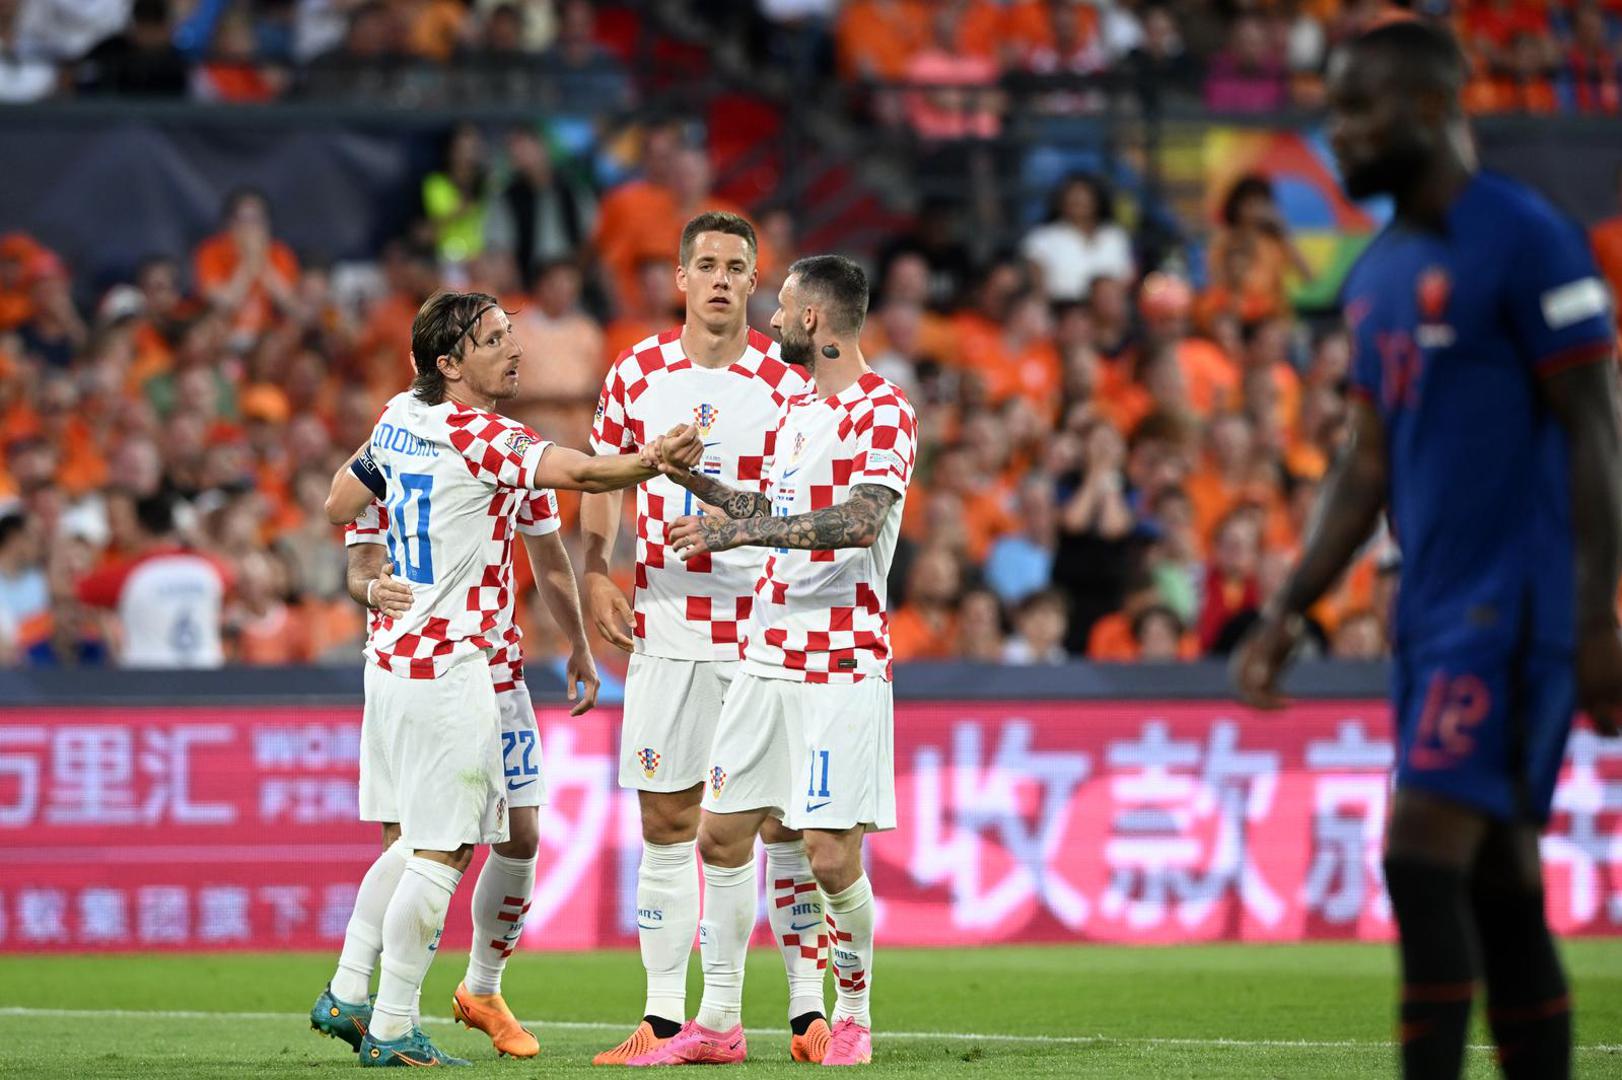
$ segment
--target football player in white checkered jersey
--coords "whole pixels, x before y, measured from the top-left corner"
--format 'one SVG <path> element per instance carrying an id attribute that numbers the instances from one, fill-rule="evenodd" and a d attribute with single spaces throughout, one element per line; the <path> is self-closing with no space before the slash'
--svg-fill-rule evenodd
<path id="1" fill-rule="evenodd" d="M 619 783 L 638 792 L 644 846 L 637 879 L 638 933 L 647 981 L 643 1019 L 622 1043 L 596 1056 L 593 1064 L 618 1065 L 656 1048 L 678 1032 L 686 1017 L 686 974 L 701 907 L 696 845 L 699 811 L 715 726 L 741 656 L 741 641 L 761 563 L 760 552 L 738 551 L 683 562 L 670 555 L 664 533 L 671 523 L 699 507 L 691 494 L 663 476 L 637 488 L 635 600 L 630 604 L 609 575 L 609 561 L 623 507 L 620 493 L 585 496 L 581 508 L 588 606 L 604 638 L 630 654 L 619 755 Z M 747 326 L 746 303 L 755 286 L 756 236 L 746 218 L 720 212 L 697 215 L 683 230 L 676 269 L 676 284 L 685 297 L 685 323 L 637 344 L 619 357 L 607 376 L 594 422 L 593 449 L 614 454 L 678 422 L 695 424 L 705 441 L 701 471 L 723 483 L 759 491 L 782 403 L 808 386 L 799 372 L 780 361 L 776 343 Z M 822 907 L 801 837 L 774 820 L 765 823 L 769 917 L 789 981 L 790 1054 L 796 1060 L 819 1063 L 831 1037 L 822 1002 L 828 942 Z"/>
<path id="2" fill-rule="evenodd" d="M 815 389 L 787 401 L 780 415 L 766 492 L 731 488 L 701 473 L 666 472 L 718 513 L 682 517 L 666 533 L 672 551 L 686 562 L 743 546 L 767 549 L 741 664 L 717 726 L 699 831 L 706 889 L 701 941 L 705 989 L 699 1013 L 667 1045 L 631 1061 L 632 1065 L 736 1062 L 747 1055 L 741 1011 L 744 962 L 755 909 L 751 860 L 754 835 L 768 816 L 802 833 L 827 910 L 837 988 L 832 1038 L 822 1065 L 863 1065 L 872 1059 L 868 998 L 872 972 L 874 904 L 861 859 L 864 832 L 894 828 L 893 722 L 885 589 L 914 460 L 916 422 L 912 407 L 898 387 L 868 369 L 857 345 L 869 298 L 861 267 L 839 255 L 804 258 L 791 266 L 774 319 L 784 360 L 811 372 Z"/>
<path id="3" fill-rule="evenodd" d="M 601 491 L 634 485 L 656 473 L 659 461 L 676 469 L 697 465 L 702 443 L 691 425 L 648 441 L 638 453 L 596 457 L 550 444 L 523 425 L 494 413 L 497 403 L 515 396 L 523 351 L 499 302 L 484 293 L 439 293 L 424 303 L 412 325 L 413 388 L 392 398 L 351 468 L 365 455 L 385 477 L 389 558 L 412 589 L 413 601 L 403 616 L 383 618 L 368 638 L 360 764 L 361 819 L 398 825 L 409 856 L 380 919 L 381 973 L 375 1002 L 339 1000 L 328 989 L 318 1001 L 333 1024 L 318 1028 L 358 1039 L 361 1064 L 419 1066 L 458 1063 L 437 1049 L 413 1022 L 415 1005 L 450 899 L 478 844 L 509 841 L 500 721 L 489 658 L 501 643 L 497 634 L 502 610 L 511 602 L 510 565 L 515 516 L 528 491 L 550 487 Z M 340 471 L 328 501 L 328 516 L 337 525 L 354 521 L 373 497 L 360 472 Z M 357 898 L 356 909 L 377 903 L 374 893 L 390 891 L 369 872 Z"/>
<path id="4" fill-rule="evenodd" d="M 516 591 L 511 591 L 492 636 L 499 643 L 489 660 L 500 714 L 510 840 L 493 845 L 479 875 L 470 901 L 473 935 L 467 974 L 452 999 L 453 1016 L 488 1035 L 499 1054 L 531 1058 L 540 1052 L 537 1038 L 519 1023 L 500 993 L 505 965 L 520 939 L 534 886 L 539 840 L 539 808 L 547 802 L 536 714 L 524 680 L 522 634 L 515 620 Z M 577 701 L 570 715 L 581 716 L 595 705 L 599 685 L 570 558 L 561 538 L 557 500 L 551 489 L 527 493 L 519 503 L 514 524 L 524 544 L 542 601 L 572 646 L 564 673 L 568 699 Z M 376 631 L 385 616 L 398 617 L 409 611 L 413 595 L 406 580 L 394 577 L 385 555 L 387 510 L 376 498 L 345 532 L 348 557 L 347 583 L 350 596 L 370 610 L 370 629 Z M 381 948 L 377 925 L 388 897 L 377 887 L 368 894 L 376 903 L 370 911 L 356 906 L 329 991 L 339 1001 L 366 1001 Z M 392 857 L 375 863 L 372 872 L 397 882 L 406 859 L 397 824 L 384 823 L 385 849 L 393 847 Z M 331 1004 L 318 1002 L 316 1024 L 332 1024 Z M 372 468 L 370 487 L 383 498 L 381 473 Z M 503 568 L 503 580 L 511 585 L 513 566 L 510 560 Z"/>

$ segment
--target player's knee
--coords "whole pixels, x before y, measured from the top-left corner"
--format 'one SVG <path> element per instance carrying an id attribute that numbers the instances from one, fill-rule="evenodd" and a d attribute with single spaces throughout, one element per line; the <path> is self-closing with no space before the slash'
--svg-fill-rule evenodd
<path id="1" fill-rule="evenodd" d="M 643 793 L 640 804 L 643 839 L 649 844 L 664 845 L 692 842 L 698 834 L 700 813 L 699 801 L 696 792 Z"/>
<path id="2" fill-rule="evenodd" d="M 697 847 L 701 859 L 708 864 L 727 867 L 738 866 L 748 862 L 753 853 L 753 834 L 741 840 L 722 829 L 708 828 L 701 824 L 698 830 Z"/>
<path id="3" fill-rule="evenodd" d="M 422 850 L 414 852 L 417 856 L 443 863 L 459 873 L 465 873 L 470 865 L 472 860 L 475 848 L 469 844 L 460 847 L 453 851 L 442 852 Z"/>
<path id="4" fill-rule="evenodd" d="M 652 819 L 644 817 L 642 824 L 643 840 L 649 844 L 668 845 L 692 842 L 698 834 L 697 822 L 666 818 Z"/>
<path id="5" fill-rule="evenodd" d="M 843 892 L 856 882 L 862 873 L 859 851 L 851 852 L 837 845 L 828 844 L 812 846 L 808 844 L 808 854 L 813 876 L 825 895 Z"/>
<path id="6" fill-rule="evenodd" d="M 509 859 L 525 861 L 536 857 L 539 845 L 538 812 L 532 808 L 518 808 L 511 811 L 509 817 L 509 840 L 492 846 L 493 852 Z"/>

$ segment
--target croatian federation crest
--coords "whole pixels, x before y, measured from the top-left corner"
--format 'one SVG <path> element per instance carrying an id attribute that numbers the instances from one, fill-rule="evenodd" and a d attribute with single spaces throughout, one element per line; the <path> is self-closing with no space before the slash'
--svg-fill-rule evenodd
<path id="1" fill-rule="evenodd" d="M 708 438 L 711 430 L 718 420 L 719 412 L 717 407 L 709 403 L 701 403 L 693 408 L 694 425 L 702 438 Z"/>
<path id="2" fill-rule="evenodd" d="M 637 759 L 646 778 L 653 779 L 662 758 L 652 747 L 643 747 L 637 754 Z"/>
<path id="3" fill-rule="evenodd" d="M 795 438 L 790 454 L 790 466 L 797 466 L 802 458 L 806 443 L 806 438 L 804 432 L 797 432 Z"/>
<path id="4" fill-rule="evenodd" d="M 724 786 L 728 775 L 718 766 L 713 766 L 710 775 L 710 784 L 713 796 L 718 797 Z"/>

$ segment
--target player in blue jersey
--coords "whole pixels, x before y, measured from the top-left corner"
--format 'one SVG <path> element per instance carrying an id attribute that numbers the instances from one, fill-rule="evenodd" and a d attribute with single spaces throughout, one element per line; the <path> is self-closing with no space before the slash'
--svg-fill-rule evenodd
<path id="1" fill-rule="evenodd" d="M 1615 610 L 1622 505 L 1611 304 L 1578 229 L 1523 185 L 1477 170 L 1460 102 L 1465 63 L 1446 33 L 1410 20 L 1380 27 L 1354 43 L 1330 78 L 1331 140 L 1346 190 L 1354 198 L 1393 195 L 1397 214 L 1348 276 L 1342 303 L 1354 337 L 1352 439 L 1330 479 L 1302 558 L 1233 662 L 1238 692 L 1254 706 L 1277 706 L 1277 679 L 1301 633 L 1304 613 L 1331 586 L 1386 511 L 1404 557 L 1394 629 L 1393 708 L 1399 746 L 1384 868 L 1399 935 L 1403 976 L 1401 1051 L 1404 1077 L 1457 1078 L 1476 981 L 1485 979 L 1489 1021 L 1505 1077 L 1556 1080 L 1570 1075 L 1570 1026 L 1566 982 L 1545 920 L 1538 843 L 1575 710 L 1584 708 L 1602 730 L 1613 735 L 1622 702 L 1622 655 Z"/>

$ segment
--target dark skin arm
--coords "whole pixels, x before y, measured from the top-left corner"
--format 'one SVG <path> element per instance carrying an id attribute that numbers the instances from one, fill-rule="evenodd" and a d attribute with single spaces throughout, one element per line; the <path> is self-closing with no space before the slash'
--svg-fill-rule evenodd
<path id="1" fill-rule="evenodd" d="M 1326 481 L 1302 555 L 1278 594 L 1268 602 L 1257 625 L 1234 654 L 1231 671 L 1239 698 L 1255 708 L 1279 708 L 1284 704 L 1276 685 L 1302 632 L 1305 612 L 1331 587 L 1375 528 L 1387 493 L 1387 464 L 1384 425 L 1374 406 L 1359 399 L 1352 407 L 1352 438 Z"/>
<path id="2" fill-rule="evenodd" d="M 845 502 L 808 513 L 785 517 L 759 516 L 736 518 L 713 516 L 689 516 L 678 519 L 667 532 L 667 541 L 684 561 L 704 552 L 722 551 L 742 546 L 756 546 L 816 550 L 872 546 L 879 534 L 889 510 L 899 497 L 892 489 L 874 484 L 855 485 Z"/>
<path id="3" fill-rule="evenodd" d="M 1575 661 L 1579 704 L 1603 733 L 1616 736 L 1622 716 L 1622 641 L 1619 637 L 1615 604 L 1622 547 L 1622 442 L 1616 409 L 1617 375 L 1613 356 L 1560 371 L 1542 381 L 1544 400 L 1565 431 L 1569 449 L 1575 547 L 1577 653 Z"/>

